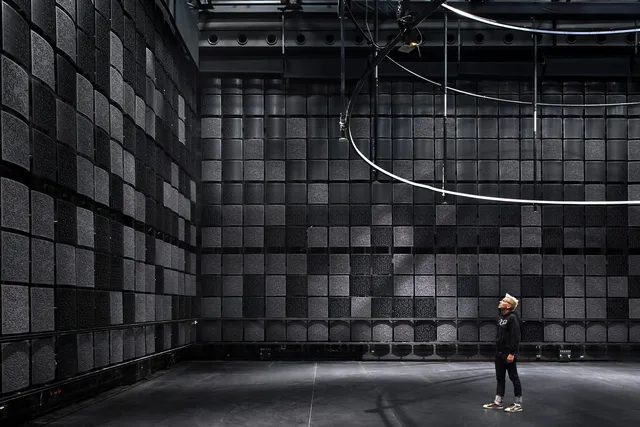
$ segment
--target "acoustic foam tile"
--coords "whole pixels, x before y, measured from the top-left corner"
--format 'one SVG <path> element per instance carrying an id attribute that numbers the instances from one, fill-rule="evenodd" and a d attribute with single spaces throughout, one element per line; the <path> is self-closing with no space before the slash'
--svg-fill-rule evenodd
<path id="1" fill-rule="evenodd" d="M 117 325 L 123 323 L 124 314 L 123 297 L 123 292 L 109 292 L 109 302 L 110 312 L 109 321 L 110 325 Z"/>
<path id="2" fill-rule="evenodd" d="M 586 297 L 606 297 L 607 287 L 606 278 L 602 277 L 594 277 L 586 276 Z"/>
<path id="3" fill-rule="evenodd" d="M 31 381 L 33 385 L 45 384 L 54 380 L 55 378 L 56 365 L 55 354 L 55 345 L 54 338 L 46 338 L 31 341 Z"/>
<path id="4" fill-rule="evenodd" d="M 94 199 L 94 167 L 93 163 L 89 160 L 81 156 L 77 156 L 77 193 L 89 197 L 90 199 Z"/>
<path id="5" fill-rule="evenodd" d="M 3 227 L 9 228 L 26 232 L 30 232 L 29 215 L 29 189 L 24 185 L 15 181 L 6 178 L 2 178 L 0 187 L 1 203 L 0 201 L 1 215 L 1 222 Z"/>
<path id="6" fill-rule="evenodd" d="M 99 91 L 95 90 L 94 93 L 94 100 L 95 122 L 96 126 L 100 127 L 105 131 L 109 133 L 110 131 L 110 110 L 109 103 L 106 97 Z"/>
<path id="7" fill-rule="evenodd" d="M 29 78 L 27 73 L 22 67 L 3 55 L 2 57 L 2 104 L 7 107 L 13 109 L 25 119 L 29 120 Z"/>
<path id="8" fill-rule="evenodd" d="M 95 201 L 104 205 L 109 206 L 110 200 L 109 177 L 109 173 L 102 169 L 96 166 L 94 169 L 95 187 Z"/>
<path id="9" fill-rule="evenodd" d="M 565 340 L 564 333 L 564 328 L 562 323 L 558 323 L 552 322 L 554 323 L 548 323 L 544 325 L 544 342 L 561 342 Z"/>
<path id="10" fill-rule="evenodd" d="M 123 184 L 122 188 L 123 192 L 123 211 L 122 209 L 123 214 L 129 216 L 133 218 L 135 215 L 135 191 L 133 187 L 127 184 Z"/>
<path id="11" fill-rule="evenodd" d="M 607 342 L 607 329 L 604 323 L 598 322 L 587 322 L 587 342 Z"/>
<path id="12" fill-rule="evenodd" d="M 455 324 L 452 322 L 438 322 L 437 327 L 437 341 L 445 341 L 443 342 L 451 341 L 455 341 L 457 338 L 457 332 Z"/>
<path id="13" fill-rule="evenodd" d="M 25 283 L 29 282 L 29 238 L 25 236 L 15 234 L 3 231 L 1 235 L 2 256 L 1 259 L 2 269 L 0 278 L 4 281 L 17 282 L 21 282 Z"/>
<path id="14" fill-rule="evenodd" d="M 628 281 L 627 277 L 607 277 L 608 287 L 608 292 L 607 296 L 611 298 L 616 297 L 620 297 L 624 298 L 628 297 Z"/>
<path id="15" fill-rule="evenodd" d="M 82 154 L 92 160 L 94 159 L 94 128 L 93 124 L 90 120 L 77 113 L 76 118 L 76 135 L 77 149 L 79 154 Z"/>
<path id="16" fill-rule="evenodd" d="M 25 286 L 9 285 L 1 285 L 1 291 L 2 325 L 2 333 L 6 334 L 29 333 L 29 288 Z"/>
<path id="17" fill-rule="evenodd" d="M 474 318 L 478 316 L 478 311 L 479 303 L 478 298 L 473 298 L 463 297 L 458 299 L 458 317 L 463 318 Z"/>
<path id="18" fill-rule="evenodd" d="M 20 342 L 3 343 L 1 347 L 2 387 L 2 393 L 8 393 L 23 389 L 29 386 L 30 373 L 29 362 L 29 345 L 28 341 L 18 341 Z"/>
<path id="19" fill-rule="evenodd" d="M 51 288 L 31 288 L 31 332 L 38 332 L 53 331 L 55 327 L 55 322 L 54 305 L 55 307 L 54 290 Z"/>
<path id="20" fill-rule="evenodd" d="M 63 51 L 75 62 L 76 58 L 76 29 L 75 24 L 69 15 L 56 6 L 56 45 Z"/>
<path id="21" fill-rule="evenodd" d="M 30 155 L 29 128 L 27 124 L 9 112 L 2 111 L 2 159 L 11 163 L 18 165 L 27 170 L 30 170 Z"/>
<path id="22" fill-rule="evenodd" d="M 457 307 L 456 298 L 444 297 L 438 297 L 436 302 L 437 310 L 437 317 L 442 318 L 455 318 L 457 313 Z"/>
<path id="23" fill-rule="evenodd" d="M 94 252 L 86 249 L 76 248 L 76 265 L 77 269 L 76 274 L 76 282 L 79 287 L 93 288 L 95 285 L 94 281 L 95 275 L 95 265 Z"/>
<path id="24" fill-rule="evenodd" d="M 95 247 L 94 230 L 94 216 L 93 212 L 87 209 L 81 207 L 77 207 L 77 226 L 78 246 L 83 246 L 93 248 Z"/>
<path id="25" fill-rule="evenodd" d="M 2 7 L 2 49 L 15 57 L 24 68 L 31 69 L 30 46 L 30 34 L 27 22 L 21 17 L 19 13 L 7 4 L 3 2 Z"/>
<path id="26" fill-rule="evenodd" d="M 55 248 L 56 252 L 56 284 L 61 285 L 68 285 L 75 286 L 77 282 L 76 279 L 76 250 L 73 246 L 65 244 L 57 243 Z"/>
<path id="27" fill-rule="evenodd" d="M 92 123 L 94 119 L 94 110 L 95 106 L 94 93 L 94 89 L 91 83 L 86 78 L 79 74 L 76 74 L 76 104 L 78 112 L 84 114 Z"/>
<path id="28" fill-rule="evenodd" d="M 586 340 L 586 332 L 584 323 L 573 322 L 569 322 L 565 328 L 565 340 L 568 342 L 584 343 Z"/>
<path id="29" fill-rule="evenodd" d="M 53 243 L 48 241 L 32 238 L 31 241 L 31 283 L 54 285 L 54 248 Z"/>

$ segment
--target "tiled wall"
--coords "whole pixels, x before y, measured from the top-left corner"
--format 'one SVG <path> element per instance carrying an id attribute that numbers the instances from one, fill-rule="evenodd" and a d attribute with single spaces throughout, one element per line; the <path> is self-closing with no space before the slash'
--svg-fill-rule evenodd
<path id="1" fill-rule="evenodd" d="M 197 317 L 195 253 L 196 238 L 194 204 L 199 165 L 193 150 L 199 141 L 195 89 L 195 64 L 189 62 L 151 0 L 2 0 L 2 84 L 1 273 L 1 393 L 6 395 L 195 341 L 191 319 Z"/>
<path id="2" fill-rule="evenodd" d="M 488 203 L 449 197 L 444 205 L 440 195 L 376 176 L 349 146 L 338 144 L 339 86 L 320 83 L 250 79 L 208 79 L 202 97 L 202 314 L 200 337 L 203 341 L 491 342 L 499 297 L 507 292 L 520 297 L 524 342 L 640 342 L 640 207 L 541 207 Z M 640 108 L 545 108 L 540 113 L 539 191 L 545 199 L 638 199 L 640 195 Z M 450 95 L 446 188 L 486 195 L 529 198 L 533 196 L 532 108 Z M 440 186 L 443 149 L 443 97 L 427 84 L 399 81 L 380 84 L 378 163 L 404 177 Z M 567 82 L 542 84 L 543 102 L 600 103 L 640 100 L 634 89 L 621 84 Z M 459 88 L 505 98 L 531 100 L 531 86 L 522 82 L 453 82 Z M 372 121 L 368 95 L 363 95 L 354 112 L 353 131 L 359 147 L 368 155 Z"/>

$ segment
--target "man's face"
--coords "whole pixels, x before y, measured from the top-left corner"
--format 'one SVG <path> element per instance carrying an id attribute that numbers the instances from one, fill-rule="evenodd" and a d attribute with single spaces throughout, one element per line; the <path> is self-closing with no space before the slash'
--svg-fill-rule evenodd
<path id="1" fill-rule="evenodd" d="M 505 297 L 499 303 L 499 309 L 504 310 L 510 310 L 512 306 Z"/>

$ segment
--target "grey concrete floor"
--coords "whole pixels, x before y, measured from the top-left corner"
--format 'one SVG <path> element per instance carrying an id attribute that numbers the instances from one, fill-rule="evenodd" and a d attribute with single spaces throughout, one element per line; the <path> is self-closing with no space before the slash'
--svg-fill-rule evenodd
<path id="1" fill-rule="evenodd" d="M 129 389 L 68 410 L 57 419 L 47 418 L 46 425 L 73 427 L 165 426 L 170 427 L 230 427 L 243 426 L 282 427 L 425 427 L 432 426 L 481 427 L 485 426 L 552 427 L 607 427 L 640 425 L 640 364 L 606 363 L 523 363 L 518 366 L 524 392 L 524 412 L 518 413 L 482 409 L 482 405 L 491 401 L 495 394 L 495 375 L 492 363 L 348 362 L 192 362 L 179 365 L 163 374 Z M 513 388 L 508 378 L 506 403 L 512 403 Z"/>

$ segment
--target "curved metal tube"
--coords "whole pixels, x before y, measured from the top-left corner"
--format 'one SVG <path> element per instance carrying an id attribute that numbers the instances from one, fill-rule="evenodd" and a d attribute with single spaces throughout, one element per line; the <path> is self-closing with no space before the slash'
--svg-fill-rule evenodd
<path id="1" fill-rule="evenodd" d="M 636 33 L 640 32 L 640 28 L 631 28 L 615 30 L 583 31 L 573 31 L 551 30 L 537 29 L 506 24 L 472 14 L 453 7 L 445 3 L 442 7 L 460 16 L 482 23 L 492 26 L 511 30 L 518 31 L 541 34 L 560 35 L 606 35 L 623 34 Z"/>
<path id="2" fill-rule="evenodd" d="M 556 103 L 548 103 L 538 102 L 538 106 L 553 107 L 574 107 L 581 108 L 598 107 L 603 108 L 627 106 L 640 105 L 640 101 L 634 101 L 634 102 L 591 104 L 578 104 Z M 448 86 L 447 89 L 457 93 L 477 98 L 500 102 L 524 105 L 529 105 L 533 106 L 533 102 L 522 101 L 483 95 L 463 90 Z M 406 67 L 389 57 L 385 58 L 385 59 L 391 62 L 408 73 L 420 79 L 439 87 L 443 84 L 432 80 L 431 80 L 417 73 Z"/>
<path id="3" fill-rule="evenodd" d="M 364 155 L 358 148 L 353 137 L 350 118 L 355 101 L 360 93 L 367 79 L 381 60 L 386 58 L 392 49 L 401 37 L 402 33 L 400 33 L 384 48 L 362 76 L 355 88 L 350 99 L 344 118 L 343 126 L 347 138 L 355 151 L 363 161 L 376 170 L 391 178 L 416 187 L 426 189 L 437 193 L 448 194 L 454 196 L 486 201 L 525 204 L 558 205 L 597 206 L 630 205 L 640 205 L 640 200 L 612 201 L 563 201 L 509 198 L 488 196 L 459 192 L 436 187 L 412 181 L 394 174 L 379 166 Z M 429 80 L 403 67 L 407 71 L 422 79 Z M 364 36 L 368 39 L 367 35 L 362 31 Z M 455 90 L 459 93 L 464 91 Z M 524 103 L 520 101 L 516 103 Z"/>
<path id="4" fill-rule="evenodd" d="M 542 200 L 520 199 L 486 196 L 447 190 L 416 182 L 398 176 L 379 166 L 366 157 L 358 148 L 353 138 L 350 123 L 347 134 L 353 148 L 362 159 L 374 169 L 392 178 L 404 183 L 420 188 L 426 189 L 438 193 L 442 193 L 455 196 L 494 202 L 516 203 L 525 204 L 558 205 L 567 205 L 590 206 L 605 205 L 609 206 L 616 205 L 640 205 L 640 200 L 614 201 L 564 201 Z"/>

